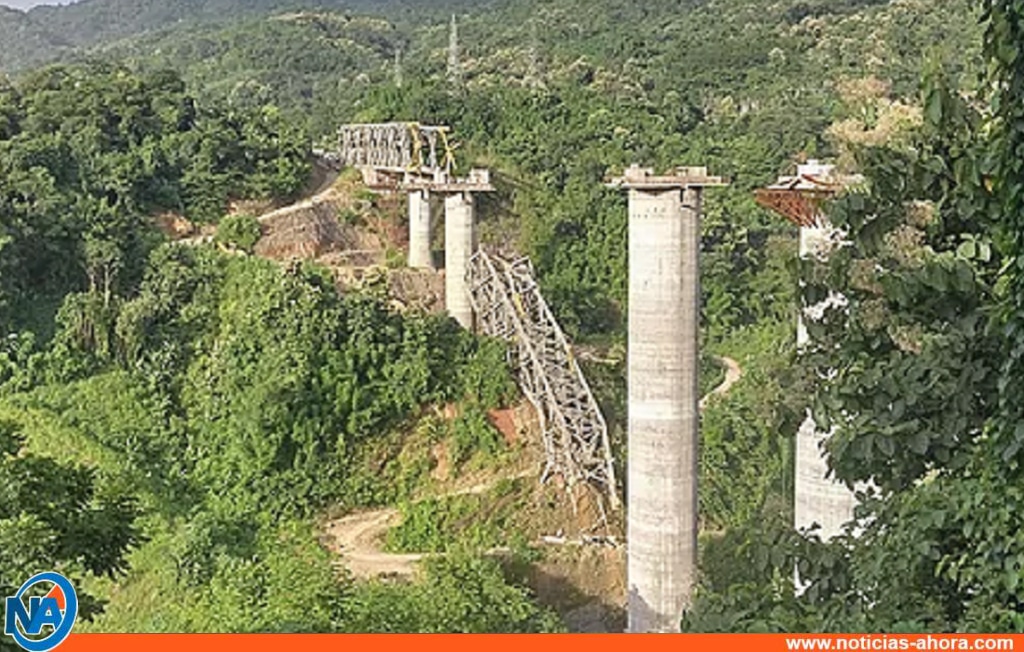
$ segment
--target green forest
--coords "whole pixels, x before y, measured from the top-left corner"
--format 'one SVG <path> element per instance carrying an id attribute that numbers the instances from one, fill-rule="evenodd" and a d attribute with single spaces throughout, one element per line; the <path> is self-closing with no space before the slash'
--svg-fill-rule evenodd
<path id="1" fill-rule="evenodd" d="M 498 191 L 479 202 L 481 241 L 531 257 L 546 299 L 573 343 L 608 421 L 620 478 L 626 457 L 627 198 L 605 183 L 633 162 L 660 170 L 704 164 L 731 185 L 707 192 L 701 244 L 701 392 L 722 382 L 721 355 L 739 362 L 744 376 L 702 412 L 700 450 L 700 579 L 681 628 L 693 632 L 1024 632 L 1024 397 L 1018 396 L 1024 371 L 1024 162 L 1024 8 L 1008 0 L 651 0 L 354 1 L 86 0 L 64 7 L 0 11 L 0 369 L 0 593 L 9 596 L 35 571 L 59 569 L 79 587 L 84 632 L 578 632 L 580 607 L 599 603 L 603 631 L 624 629 L 622 554 L 537 546 L 538 536 L 560 532 L 570 508 L 557 485 L 537 485 L 537 442 L 515 440 L 492 415 L 525 406 L 500 341 L 465 332 L 443 314 L 397 305 L 392 292 L 404 242 L 388 241 L 385 270 L 358 287 L 343 285 L 331 265 L 259 256 L 266 226 L 238 206 L 280 207 L 304 199 L 317 184 L 312 148 L 334 148 L 337 126 L 350 122 L 414 121 L 452 126 L 458 171 L 490 167 Z M 827 260 L 799 259 L 797 227 L 756 204 L 753 192 L 810 159 L 822 159 L 861 179 L 827 206 L 845 241 Z M 827 448 L 833 477 L 862 489 L 855 520 L 833 540 L 793 528 L 794 435 L 807 410 L 830 436 Z M 325 542 L 332 524 L 361 512 L 391 515 L 381 545 L 389 554 L 426 554 L 413 577 L 367 577 Z M 406 217 L 400 204 L 360 187 L 336 222 L 393 235 Z M 808 324 L 812 345 L 796 351 L 796 316 L 834 291 L 849 301 Z M 159 226 L 167 216 L 215 237 L 188 243 Z M 458 24 L 457 70 L 449 67 L 451 16 Z M 607 526 L 621 538 L 621 512 Z"/>

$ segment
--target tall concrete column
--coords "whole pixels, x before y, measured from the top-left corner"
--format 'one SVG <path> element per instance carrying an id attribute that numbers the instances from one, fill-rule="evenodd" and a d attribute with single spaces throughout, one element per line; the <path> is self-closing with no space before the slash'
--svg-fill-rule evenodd
<path id="1" fill-rule="evenodd" d="M 689 605 L 696 576 L 697 554 L 697 459 L 699 418 L 698 403 L 699 243 L 702 189 L 698 188 L 649 188 L 631 186 L 629 193 L 628 438 L 628 616 L 630 632 L 678 632 L 682 613 Z"/>
<path id="2" fill-rule="evenodd" d="M 468 192 L 455 192 L 445 198 L 445 273 L 446 307 L 448 313 L 466 329 L 473 329 L 473 313 L 470 300 L 468 283 L 466 277 L 470 259 L 476 247 L 475 224 L 475 205 L 472 194 Z"/>
<path id="3" fill-rule="evenodd" d="M 433 264 L 430 245 L 431 227 L 431 211 L 428 190 L 412 190 L 408 194 L 409 228 L 409 243 L 408 266 L 414 268 L 433 269 Z"/>
<path id="4" fill-rule="evenodd" d="M 697 572 L 697 465 L 699 417 L 698 336 L 700 299 L 699 258 L 702 188 L 725 185 L 721 178 L 708 176 L 706 168 L 678 168 L 669 176 L 655 176 L 652 170 L 633 166 L 611 185 L 629 189 L 629 244 L 627 545 L 628 628 L 630 632 L 679 632 L 682 612 L 690 606 Z"/>
<path id="5" fill-rule="evenodd" d="M 808 411 L 796 435 L 794 467 L 794 526 L 798 529 L 805 529 L 817 524 L 821 528 L 816 532 L 826 541 L 841 533 L 844 525 L 852 520 L 857 502 L 855 494 L 844 484 L 829 476 L 828 462 L 824 446 L 830 435 L 820 430 Z M 801 227 L 799 254 L 801 258 L 826 257 L 831 249 L 832 229 L 824 216 L 819 216 L 819 226 Z M 799 177 L 831 178 L 833 171 L 832 167 L 812 164 L 798 167 Z M 804 322 L 807 317 L 801 314 L 798 318 L 797 331 L 798 350 L 811 342 Z M 825 305 L 844 306 L 846 298 L 834 293 L 810 311 Z"/>
<path id="6" fill-rule="evenodd" d="M 758 204 L 778 213 L 800 227 L 800 259 L 817 258 L 825 261 L 844 237 L 831 226 L 822 211 L 822 199 L 837 195 L 844 186 L 857 182 L 859 178 L 837 175 L 834 166 L 812 160 L 798 167 L 796 176 L 782 177 L 774 184 L 757 192 Z M 804 529 L 816 524 L 822 526 L 818 533 L 825 541 L 842 532 L 844 524 L 852 520 L 857 502 L 855 494 L 844 485 L 829 477 L 827 456 L 824 447 L 831 434 L 820 431 L 809 409 L 796 434 L 794 461 L 794 524 L 797 529 Z M 845 309 L 849 302 L 840 293 L 831 292 L 828 297 L 816 305 L 807 307 L 798 317 L 797 326 L 798 352 L 811 342 L 805 323 L 817 318 L 827 309 Z M 803 590 L 798 573 L 794 570 L 798 593 Z"/>

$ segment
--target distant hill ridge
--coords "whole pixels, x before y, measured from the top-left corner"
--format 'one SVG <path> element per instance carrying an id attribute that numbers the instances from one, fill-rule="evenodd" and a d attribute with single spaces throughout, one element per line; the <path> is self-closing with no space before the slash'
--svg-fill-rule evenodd
<path id="1" fill-rule="evenodd" d="M 758 0 L 617 0 L 82 0 L 70 5 L 36 7 L 26 12 L 0 7 L 0 72 L 15 72 L 136 37 L 153 34 L 188 39 L 192 26 L 215 29 L 270 15 L 304 11 L 328 11 L 385 18 L 404 34 L 413 34 L 420 26 L 443 25 L 451 13 L 474 14 L 471 32 L 497 50 L 518 44 L 528 37 L 528 25 L 541 24 L 549 36 L 547 46 L 556 52 L 569 42 L 575 56 L 647 61 L 653 52 L 668 50 L 676 58 L 680 49 L 693 50 L 686 34 L 710 29 L 713 21 L 716 31 L 746 39 L 738 34 L 760 27 L 773 30 L 776 38 L 786 38 L 796 30 L 808 33 L 849 19 L 849 33 L 864 31 L 861 18 L 895 44 L 906 34 L 921 32 L 921 26 L 888 24 L 889 20 L 925 15 L 942 15 L 958 23 L 969 0 L 932 3 L 925 0 L 779 0 L 769 3 Z M 699 53 L 714 57 L 723 43 L 702 41 Z M 610 33 L 626 31 L 630 36 L 619 43 L 607 43 Z M 935 27 L 937 39 L 926 43 L 940 45 L 948 30 Z M 907 43 L 907 55 L 917 59 L 919 43 Z M 849 43 L 858 54 L 867 46 L 864 40 Z M 970 32 L 976 28 L 972 19 L 964 27 Z M 743 64 L 729 68 L 734 73 L 742 71 Z"/>
<path id="2" fill-rule="evenodd" d="M 0 5 L 0 42 L 3 46 L 0 50 L 0 71 L 8 71 L 33 66 L 55 58 L 70 49 L 70 44 L 58 35 L 47 30 L 24 12 Z"/>
<path id="3" fill-rule="evenodd" d="M 59 6 L 38 6 L 26 12 L 0 6 L 0 43 L 5 44 L 0 54 L 0 71 L 16 71 L 59 59 L 75 50 L 177 25 L 223 23 L 280 12 L 316 9 L 328 9 L 359 14 L 378 15 L 397 19 L 408 18 L 413 11 L 418 17 L 474 7 L 487 3 L 468 0 L 445 0 L 439 3 L 428 0 L 82 0 L 74 4 Z"/>

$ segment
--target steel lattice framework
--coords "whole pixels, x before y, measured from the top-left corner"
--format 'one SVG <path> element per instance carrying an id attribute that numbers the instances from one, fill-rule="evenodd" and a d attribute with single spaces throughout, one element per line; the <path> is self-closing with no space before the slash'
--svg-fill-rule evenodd
<path id="1" fill-rule="evenodd" d="M 861 177 L 849 176 L 841 177 L 835 175 L 831 166 L 821 168 L 820 174 L 799 174 L 794 177 L 783 177 L 775 184 L 755 191 L 755 199 L 758 204 L 782 215 L 798 226 L 804 228 L 823 228 L 825 224 L 822 219 L 824 205 L 839 194 L 848 186 L 862 181 Z"/>
<path id="2" fill-rule="evenodd" d="M 380 123 L 376 124 L 354 124 L 344 125 L 339 128 L 339 153 L 342 164 L 355 167 L 364 167 L 395 172 L 413 172 L 432 175 L 443 171 L 450 174 L 453 162 L 453 153 L 447 137 L 450 128 L 442 126 L 427 126 L 416 123 Z"/>
<path id="3" fill-rule="evenodd" d="M 582 481 L 607 496 L 613 509 L 618 507 L 613 461 L 606 423 L 565 336 L 548 307 L 535 280 L 532 265 L 526 257 L 508 262 L 479 250 L 471 259 L 468 271 L 472 302 L 480 329 L 485 333 L 509 342 L 509 358 L 518 375 L 521 388 L 539 415 L 546 454 L 546 466 L 542 480 L 560 473 L 570 487 Z"/>

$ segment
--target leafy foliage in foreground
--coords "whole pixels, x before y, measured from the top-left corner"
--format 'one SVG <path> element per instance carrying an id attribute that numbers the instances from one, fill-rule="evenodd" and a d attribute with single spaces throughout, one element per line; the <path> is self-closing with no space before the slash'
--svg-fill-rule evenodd
<path id="1" fill-rule="evenodd" d="M 106 305 L 91 293 L 69 294 L 61 311 L 61 327 L 47 349 L 29 355 L 30 363 L 14 367 L 0 411 L 25 430 L 34 450 L 65 451 L 69 459 L 88 459 L 125 490 L 139 497 L 150 542 L 131 554 L 131 575 L 117 583 L 118 596 L 134 596 L 131 609 L 118 599 L 97 627 L 153 631 L 332 631 L 344 628 L 349 617 L 343 602 L 352 584 L 336 577 L 307 520 L 329 503 L 346 508 L 397 501 L 396 488 L 410 493 L 420 472 L 385 462 L 379 455 L 391 432 L 415 419 L 426 404 L 464 402 L 483 411 L 507 399 L 511 388 L 500 344 L 479 340 L 441 316 L 401 315 L 388 308 L 383 295 L 339 295 L 325 271 L 301 266 L 284 271 L 269 261 L 218 253 L 214 248 L 166 245 L 153 251 L 144 279 L 132 298 L 114 298 Z M 448 616 L 445 627 L 470 629 L 491 611 L 490 607 L 470 614 Z M 521 589 L 491 577 L 491 589 L 523 596 L 523 609 L 531 608 Z M 456 586 L 442 570 L 435 592 Z M 304 576 L 310 583 L 297 599 L 294 581 Z M 515 625 L 526 629 L 547 621 L 528 620 Z M 96 594 L 105 596 L 111 585 L 99 582 Z"/>
<path id="2" fill-rule="evenodd" d="M 412 119 L 453 124 L 464 143 L 462 161 L 501 169 L 499 199 L 482 204 L 490 235 L 534 256 L 550 302 L 573 335 L 604 336 L 621 330 L 625 304 L 625 201 L 600 184 L 625 164 L 704 163 L 733 179 L 733 188 L 709 197 L 705 227 L 704 290 L 709 341 L 734 347 L 757 343 L 746 384 L 706 414 L 702 506 L 709 526 L 730 528 L 704 555 L 707 587 L 687 626 L 708 629 L 941 629 L 1018 627 L 1019 550 L 1015 474 L 993 470 L 1019 455 L 1013 418 L 991 430 L 1002 340 L 985 327 L 1001 290 L 994 281 L 1006 251 L 990 239 L 981 188 L 992 169 L 976 145 L 983 121 L 956 93 L 934 92 L 922 98 L 928 122 L 909 142 L 874 140 L 879 125 L 852 125 L 862 147 L 849 154 L 873 185 L 837 205 L 835 219 L 850 228 L 852 245 L 828 266 L 808 270 L 807 303 L 836 288 L 852 298 L 851 312 L 829 315 L 817 336 L 840 347 L 813 351 L 812 366 L 842 371 L 832 382 L 785 382 L 794 290 L 784 263 L 793 257 L 792 231 L 755 207 L 748 193 L 797 160 L 838 152 L 822 135 L 828 122 L 849 116 L 836 100 L 848 78 L 874 74 L 903 96 L 917 86 L 921 52 L 935 46 L 969 69 L 976 43 L 971 2 L 877 2 L 813 0 L 625 3 L 512 2 L 462 21 L 466 84 L 452 89 L 443 82 L 445 29 L 438 24 L 409 30 L 327 14 L 147 36 L 108 51 L 149 72 L 173 64 L 197 88 L 169 98 L 225 108 L 208 138 L 148 176 L 145 156 L 109 161 L 63 204 L 20 207 L 22 193 L 68 172 L 23 152 L 12 166 L 21 182 L 4 212 L 3 273 L 38 310 L 44 297 L 90 288 L 63 301 L 55 344 L 43 355 L 46 334 L 24 332 L 0 342 L 0 377 L 15 396 L 16 412 L 38 447 L 50 430 L 87 441 L 89 454 L 111 456 L 148 505 L 154 542 L 131 557 L 140 574 L 117 588 L 135 592 L 146 615 L 109 614 L 118 627 L 282 630 L 348 628 L 329 569 L 299 522 L 278 524 L 333 499 L 347 507 L 401 500 L 424 474 L 422 460 L 385 462 L 394 429 L 422 403 L 476 392 L 482 406 L 505 390 L 489 381 L 502 356 L 497 349 L 460 368 L 462 384 L 447 377 L 462 346 L 480 352 L 445 329 L 396 319 L 376 301 L 330 299 L 330 283 L 298 268 L 280 277 L 257 264 L 154 249 L 137 215 L 162 208 L 216 220 L 228 195 L 282 192 L 300 160 L 270 135 L 249 153 L 264 165 L 218 168 L 216 154 L 234 155 L 256 125 L 307 124 L 320 136 L 347 119 Z M 863 538 L 823 545 L 779 527 L 785 515 L 786 440 L 807 386 L 818 386 L 815 414 L 837 426 L 832 463 L 844 479 L 873 479 L 880 493 L 865 504 Z M 374 585 L 351 604 L 356 629 L 494 628 L 513 622 L 541 628 L 523 594 L 487 571 L 448 564 L 430 588 Z M 495 443 L 477 409 L 456 434 L 456 454 Z M 441 548 L 454 519 L 436 508 L 409 537 Z M 134 142 L 88 110 L 83 133 L 73 130 L 74 147 L 100 136 Z M 302 577 L 313 587 L 298 605 L 289 601 L 282 577 Z M 106 202 L 115 210 L 84 233 L 75 218 Z M 622 414 L 622 374 L 606 382 L 613 415 Z M 392 54 L 407 46 L 403 87 L 393 88 Z M 65 84 L 34 108 L 62 105 L 64 93 L 95 109 Z M 3 103 L 0 127 L 25 124 L 17 104 Z M 182 609 L 145 601 L 150 581 Z M 27 263 L 50 275 L 39 287 L 19 275 Z M 469 604 L 460 601 L 464 583 L 492 587 Z M 847 112 L 881 124 L 877 105 L 865 104 Z M 800 598 L 793 595 L 793 567 L 810 586 Z M 1009 126 L 1016 122 L 1013 99 L 1000 109 Z M 988 495 L 1005 496 L 1005 508 L 987 509 Z M 192 608 L 223 606 L 220 620 Z M 1014 37 L 1014 18 L 992 32 Z M 85 165 L 107 149 L 83 148 Z M 59 123 L 78 124 L 75 111 L 63 111 Z M 396 612 L 395 621 L 372 620 L 383 609 Z M 1013 63 L 1015 48 L 1002 46 L 998 55 Z M 118 124 L 135 124 L 133 114 L 120 111 Z"/>
<path id="3" fill-rule="evenodd" d="M 386 308 L 382 298 L 358 295 L 339 296 L 327 274 L 300 267 L 282 273 L 273 263 L 245 257 L 225 257 L 203 248 L 167 246 L 155 251 L 137 297 L 114 306 L 114 314 L 99 313 L 86 297 L 79 303 L 72 294 L 65 306 L 66 322 L 77 327 L 61 331 L 56 338 L 52 361 L 54 373 L 67 382 L 115 363 L 132 373 L 133 383 L 152 408 L 165 416 L 167 426 L 134 445 L 155 451 L 150 462 L 171 476 L 180 470 L 214 499 L 236 507 L 275 505 L 296 513 L 340 494 L 346 461 L 359 444 L 415 415 L 420 406 L 465 399 L 499 401 L 507 397 L 508 377 L 493 370 L 502 368 L 502 349 L 494 343 L 481 343 L 442 317 L 402 316 Z"/>
<path id="4" fill-rule="evenodd" d="M 554 613 L 533 603 L 524 589 L 508 583 L 499 564 L 493 559 L 454 554 L 427 560 L 425 582 L 408 587 L 378 582 L 358 588 L 348 605 L 351 615 L 345 631 L 367 633 L 441 633 L 446 632 L 477 633 L 558 632 L 563 630 Z"/>
<path id="5" fill-rule="evenodd" d="M 705 571 L 716 569 L 685 624 L 694 629 L 809 631 L 1019 631 L 1024 624 L 1024 547 L 1021 543 L 1019 356 L 1019 233 L 1022 182 L 1018 157 L 1021 68 L 1017 62 L 1024 15 L 1014 3 L 991 2 L 987 46 L 996 81 L 990 107 L 980 110 L 937 77 L 925 88 L 923 122 L 909 134 L 860 148 L 855 157 L 867 178 L 866 188 L 849 193 L 834 205 L 831 219 L 846 232 L 827 262 L 808 261 L 804 305 L 816 304 L 831 290 L 845 294 L 849 305 L 833 307 L 809 325 L 813 342 L 810 355 L 818 386 L 814 412 L 819 424 L 836 430 L 829 443 L 830 467 L 845 482 L 870 482 L 853 525 L 861 531 L 827 544 L 793 533 L 751 528 L 706 548 Z M 807 588 L 799 597 L 794 590 L 793 569 Z M 745 563 L 750 572 L 725 577 Z"/>
<path id="6" fill-rule="evenodd" d="M 58 570 L 79 587 L 84 576 L 118 576 L 127 570 L 126 553 L 142 541 L 135 522 L 138 512 L 134 499 L 98 482 L 90 468 L 63 464 L 26 452 L 17 424 L 0 419 L 0 593 L 11 597 L 29 577 L 45 570 Z M 79 590 L 80 614 L 86 619 L 92 619 L 102 608 L 95 595 Z"/>
<path id="7" fill-rule="evenodd" d="M 246 253 L 252 253 L 254 246 L 259 240 L 262 233 L 260 224 L 256 217 L 245 214 L 232 214 L 224 217 L 218 225 L 215 241 L 228 245 Z"/>

